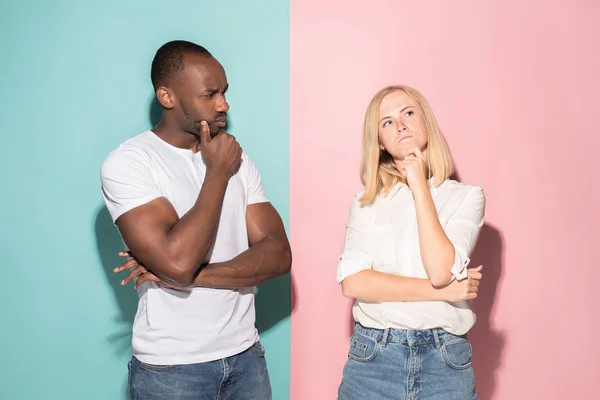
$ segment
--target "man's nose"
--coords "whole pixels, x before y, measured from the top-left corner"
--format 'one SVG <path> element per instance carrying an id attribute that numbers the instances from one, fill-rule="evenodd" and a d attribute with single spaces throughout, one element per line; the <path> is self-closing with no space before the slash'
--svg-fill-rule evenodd
<path id="1" fill-rule="evenodd" d="M 217 102 L 215 109 L 216 112 L 226 112 L 228 111 L 230 107 L 228 103 L 224 97 L 223 96 L 221 100 Z"/>

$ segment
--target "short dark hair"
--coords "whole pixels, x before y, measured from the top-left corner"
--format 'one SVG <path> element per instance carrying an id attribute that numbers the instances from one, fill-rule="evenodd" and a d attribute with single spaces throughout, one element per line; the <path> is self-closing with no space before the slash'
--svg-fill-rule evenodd
<path id="1" fill-rule="evenodd" d="M 212 57 L 211 53 L 205 48 L 192 42 L 181 40 L 176 40 L 165 43 L 158 49 L 152 62 L 151 71 L 151 80 L 155 89 L 160 85 L 178 76 L 184 70 L 184 56 L 194 54 Z"/>

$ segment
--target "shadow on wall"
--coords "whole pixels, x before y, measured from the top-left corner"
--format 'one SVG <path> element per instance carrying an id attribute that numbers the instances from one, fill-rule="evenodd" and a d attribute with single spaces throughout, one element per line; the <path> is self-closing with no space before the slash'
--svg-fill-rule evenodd
<path id="1" fill-rule="evenodd" d="M 485 224 L 480 234 L 477 245 L 471 259 L 471 267 L 483 265 L 483 278 L 480 285 L 478 298 L 474 302 L 477 319 L 474 327 L 468 335 L 473 347 L 473 359 L 478 397 L 483 400 L 492 400 L 496 385 L 496 376 L 502 360 L 502 353 L 505 343 L 505 335 L 493 327 L 491 323 L 491 317 L 494 303 L 503 267 L 503 241 L 501 233 L 489 225 Z"/>
<path id="2" fill-rule="evenodd" d="M 149 120 L 152 128 L 153 127 L 154 127 L 160 122 L 162 114 L 162 107 L 156 98 L 157 97 L 153 95 L 150 101 L 149 110 Z"/>
<path id="3" fill-rule="evenodd" d="M 477 317 L 475 325 L 468 334 L 469 339 L 473 347 L 473 365 L 475 374 L 477 395 L 482 400 L 492 400 L 496 385 L 496 376 L 502 360 L 502 353 L 505 343 L 505 337 L 504 333 L 494 329 L 491 323 L 491 317 L 498 287 L 504 266 L 503 259 L 503 239 L 501 233 L 489 224 L 485 223 L 481 231 L 475 248 L 471 256 L 470 269 L 483 264 L 483 277 L 480 284 L 478 296 L 473 305 Z M 461 182 L 460 176 L 458 172 L 450 178 Z M 488 205 L 490 199 L 485 198 Z"/>
<path id="4" fill-rule="evenodd" d="M 136 291 L 130 287 L 123 287 L 119 284 L 122 277 L 112 272 L 114 268 L 122 263 L 124 259 L 117 255 L 118 251 L 122 250 L 124 246 L 108 211 L 104 206 L 100 206 L 96 214 L 95 223 L 95 230 L 97 250 L 101 262 L 101 266 L 106 276 L 107 282 L 113 291 L 118 307 L 117 315 L 114 319 L 114 329 L 116 330 L 105 339 L 113 349 L 115 356 L 127 359 L 131 356 L 131 329 L 137 306 L 137 301 L 138 297 Z M 127 379 L 124 379 L 122 389 L 124 393 L 124 398 L 129 399 L 129 391 Z"/>
<path id="5" fill-rule="evenodd" d="M 116 356 L 121 356 L 127 351 L 130 355 L 131 335 L 131 330 L 133 319 L 136 313 L 138 296 L 136 292 L 131 284 L 126 287 L 120 286 L 120 280 L 127 276 L 124 274 L 116 274 L 111 271 L 126 260 L 116 254 L 123 250 L 124 246 L 120 236 L 116 228 L 106 207 L 101 206 L 97 212 L 95 222 L 95 229 L 97 249 L 104 274 L 105 273 L 107 282 L 112 289 L 119 308 L 118 314 L 115 318 L 115 332 L 106 339 L 113 346 Z"/>
<path id="6" fill-rule="evenodd" d="M 291 310 L 291 300 L 294 295 L 295 291 L 293 280 L 291 280 L 290 274 L 287 274 L 266 282 L 257 287 L 257 293 L 255 297 L 256 315 L 256 326 L 259 334 L 266 332 L 280 322 L 290 316 Z"/>

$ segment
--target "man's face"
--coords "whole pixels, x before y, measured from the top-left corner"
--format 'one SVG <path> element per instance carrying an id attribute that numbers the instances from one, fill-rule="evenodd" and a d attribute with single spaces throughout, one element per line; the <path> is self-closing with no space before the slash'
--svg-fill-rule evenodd
<path id="1" fill-rule="evenodd" d="M 224 70 L 220 63 L 213 57 L 194 55 L 186 55 L 184 58 L 185 68 L 176 86 L 175 90 L 178 100 L 177 109 L 178 119 L 182 130 L 199 137 L 201 121 L 208 122 L 212 138 L 226 126 L 226 118 L 229 105 L 224 97 L 228 87 L 227 78 Z"/>

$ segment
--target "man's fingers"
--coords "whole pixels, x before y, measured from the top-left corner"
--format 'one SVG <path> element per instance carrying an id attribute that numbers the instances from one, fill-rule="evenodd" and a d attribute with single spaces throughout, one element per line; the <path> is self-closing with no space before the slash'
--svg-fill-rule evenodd
<path id="1" fill-rule="evenodd" d="M 211 140 L 210 133 L 210 129 L 208 123 L 205 121 L 201 121 L 200 134 L 201 141 L 201 145 L 205 145 L 207 143 Z"/>
<path id="2" fill-rule="evenodd" d="M 126 278 L 121 281 L 121 285 L 124 286 L 128 284 L 134 278 L 147 272 L 145 268 L 141 266 L 138 266 L 129 273 Z"/>
<path id="3" fill-rule="evenodd" d="M 159 282 L 160 280 L 158 277 L 151 273 L 146 272 L 140 278 L 139 277 L 135 283 L 134 288 L 136 289 L 141 286 L 144 282 L 150 281 L 154 281 Z"/>
<path id="4" fill-rule="evenodd" d="M 114 273 L 119 273 L 125 270 L 130 269 L 138 265 L 137 260 L 133 259 L 131 259 L 126 262 L 113 270 Z"/>

